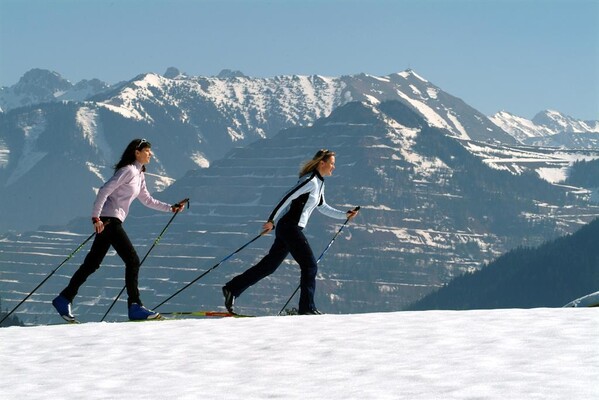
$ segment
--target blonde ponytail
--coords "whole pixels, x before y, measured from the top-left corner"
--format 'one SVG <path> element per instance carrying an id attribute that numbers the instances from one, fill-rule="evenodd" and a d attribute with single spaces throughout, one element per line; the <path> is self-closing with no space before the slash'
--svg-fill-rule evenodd
<path id="1" fill-rule="evenodd" d="M 324 149 L 321 149 L 316 153 L 312 159 L 305 162 L 302 166 L 299 173 L 299 177 L 302 177 L 313 172 L 315 170 L 316 170 L 321 160 L 322 161 L 327 161 L 330 157 L 335 156 L 335 152 Z"/>

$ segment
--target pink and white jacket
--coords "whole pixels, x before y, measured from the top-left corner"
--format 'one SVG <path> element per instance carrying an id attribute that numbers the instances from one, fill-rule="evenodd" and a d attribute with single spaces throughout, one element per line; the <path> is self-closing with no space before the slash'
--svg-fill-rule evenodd
<path id="1" fill-rule="evenodd" d="M 136 161 L 134 164 L 128 165 L 118 169 L 115 173 L 99 190 L 93 206 L 92 214 L 92 218 L 103 217 L 113 217 L 118 218 L 122 223 L 126 219 L 131 203 L 137 198 L 147 207 L 161 211 L 172 212 L 171 205 L 153 198 L 148 191 L 146 186 L 144 174 L 142 171 L 142 164 Z"/>

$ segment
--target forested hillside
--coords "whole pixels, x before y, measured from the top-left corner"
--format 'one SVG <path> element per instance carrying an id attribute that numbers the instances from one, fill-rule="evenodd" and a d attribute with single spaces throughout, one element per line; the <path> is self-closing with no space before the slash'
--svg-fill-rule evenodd
<path id="1" fill-rule="evenodd" d="M 519 248 L 507 253 L 477 272 L 465 274 L 456 278 L 443 287 L 410 306 L 408 310 L 447 309 L 483 309 L 506 308 L 560 307 L 572 300 L 592 292 L 599 290 L 599 218 L 572 234 L 546 243 L 536 248 Z"/>
<path id="2" fill-rule="evenodd" d="M 590 161 L 581 161 L 575 162 L 572 166 L 566 183 L 571 185 L 580 186 L 588 188 L 599 188 L 599 160 L 594 160 Z"/>

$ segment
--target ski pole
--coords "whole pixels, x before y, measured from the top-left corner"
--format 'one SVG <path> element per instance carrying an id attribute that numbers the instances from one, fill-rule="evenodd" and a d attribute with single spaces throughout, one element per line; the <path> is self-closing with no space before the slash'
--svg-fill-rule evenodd
<path id="1" fill-rule="evenodd" d="M 156 309 L 158 308 L 183 291 L 184 290 L 202 278 L 210 272 L 215 269 L 221 264 L 230 258 L 234 255 L 239 252 L 252 243 L 265 234 L 268 231 L 263 231 L 258 235 L 230 254 L 224 258 L 212 267 L 193 280 L 177 291 L 172 295 L 163 301 L 152 309 Z"/>
<path id="2" fill-rule="evenodd" d="M 46 278 L 31 291 L 28 295 L 7 314 L 0 321 L 0 325 L 20 306 L 30 297 L 60 268 L 78 252 L 88 241 L 92 239 L 96 233 L 94 232 L 82 243 L 72 252 L 68 255 L 66 259 L 59 264 Z"/>
<path id="3" fill-rule="evenodd" d="M 163 234 L 165 233 L 167 229 L 179 212 L 179 210 L 177 210 L 155 240 L 150 248 L 141 261 L 139 267 L 142 265 L 152 250 L 158 243 L 161 239 Z M 126 288 L 126 285 L 123 287 L 115 298 L 110 306 L 100 321 L 103 322 L 106 317 L 109 313 Z M 176 204 L 178 205 L 182 205 L 186 203 L 189 209 L 189 199 L 187 198 Z"/>
<path id="4" fill-rule="evenodd" d="M 330 241 L 319 257 L 316 262 L 318 264 L 321 259 L 322 259 L 324 255 L 332 245 L 335 240 L 344 228 L 348 222 L 349 222 L 350 218 L 347 218 L 346 220 Z M 278 315 L 282 315 L 281 314 L 285 309 L 297 292 L 299 291 L 301 285 L 300 283 L 279 312 Z M 357 211 L 361 208 L 358 206 L 353 209 L 353 211 Z"/>

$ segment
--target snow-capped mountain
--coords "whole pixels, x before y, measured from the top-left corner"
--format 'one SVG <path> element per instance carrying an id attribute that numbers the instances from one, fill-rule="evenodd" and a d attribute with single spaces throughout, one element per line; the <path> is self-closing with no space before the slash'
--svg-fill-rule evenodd
<path id="1" fill-rule="evenodd" d="M 297 126 L 307 126 L 328 115 L 337 107 L 352 101 L 364 101 L 374 105 L 387 100 L 398 100 L 425 119 L 429 125 L 443 129 L 452 137 L 489 143 L 516 143 L 514 139 L 477 111 L 460 100 L 446 93 L 411 70 L 380 77 L 364 74 L 335 78 L 319 76 L 280 76 L 266 79 L 250 78 L 237 71 L 224 71 L 216 77 L 190 77 L 175 68 L 169 68 L 164 75 L 144 74 L 83 101 L 55 101 L 70 94 L 82 93 L 57 74 L 40 70 L 30 71 L 11 89 L 11 93 L 22 93 L 21 101 L 29 105 L 0 114 L 0 183 L 3 193 L 0 202 L 2 211 L 24 206 L 31 211 L 25 216 L 18 216 L 7 210 L 0 220 L 0 231 L 8 229 L 30 229 L 42 223 L 61 223 L 76 215 L 86 215 L 97 188 L 110 176 L 111 167 L 128 141 L 136 137 L 145 137 L 153 143 L 156 156 L 153 170 L 158 176 L 152 188 L 161 189 L 182 176 L 189 170 L 206 167 L 235 147 L 273 136 L 282 129 Z M 44 196 L 65 206 L 48 212 L 39 207 L 40 188 L 45 190 Z M 52 176 L 61 176 L 66 188 L 56 189 Z"/>
<path id="2" fill-rule="evenodd" d="M 503 111 L 491 116 L 490 120 L 503 130 L 511 135 L 523 144 L 539 146 L 567 148 L 571 149 L 578 148 L 597 149 L 599 144 L 599 120 L 593 121 L 581 121 L 552 110 L 547 110 L 539 113 L 531 120 Z"/>
<path id="3" fill-rule="evenodd" d="M 316 120 L 311 126 L 288 128 L 271 137 L 235 149 L 206 168 L 192 170 L 155 196 L 169 202 L 191 197 L 191 208 L 180 214 L 144 264 L 140 279 L 144 300 L 151 308 L 257 235 L 275 203 L 296 180 L 299 165 L 321 147 L 337 151 L 337 168 L 333 177 L 327 179 L 327 203 L 343 210 L 360 204 L 361 215 L 350 223 L 319 265 L 317 303 L 326 313 L 398 310 L 466 271 L 477 269 L 512 247 L 534 245 L 572 231 L 599 215 L 599 206 L 589 201 L 589 193 L 576 188 L 553 185 L 526 170 L 516 174 L 494 168 L 465 147 L 484 143 L 456 138 L 447 130 L 436 128 L 406 104 L 395 100 L 382 102 L 352 102 L 336 108 L 328 117 Z M 67 226 L 46 226 L 36 232 L 4 235 L 0 240 L 3 274 L 0 297 L 11 303 L 90 234 L 90 219 L 84 214 Z M 250 266 L 266 253 L 273 240 L 271 235 L 257 241 L 171 301 L 162 310 L 222 307 L 221 287 L 229 278 Z M 236 303 L 242 312 L 261 315 L 277 313 L 298 284 L 298 268 L 290 258 L 270 277 L 246 292 Z M 122 265 L 116 254 L 109 254 L 102 268 L 79 294 L 76 312 L 87 319 L 98 320 L 122 286 Z M 142 257 L 165 225 L 170 215 L 149 211 L 136 203 L 125 224 Z M 37 315 L 40 321 L 53 312 L 48 303 L 66 282 L 85 254 L 80 254 L 27 305 L 27 313 Z M 305 231 L 317 256 L 343 223 L 315 213 Z M 545 165 L 539 156 L 534 165 Z M 115 313 L 123 313 L 121 304 Z"/>
<path id="4" fill-rule="evenodd" d="M 19 82 L 12 86 L 0 88 L 0 108 L 3 112 L 7 112 L 13 109 L 43 103 L 61 101 L 81 101 L 91 96 L 110 90 L 111 86 L 97 79 L 83 80 L 75 84 L 65 79 L 59 73 L 42 69 L 32 69 L 23 75 Z"/>
<path id="5" fill-rule="evenodd" d="M 336 107 L 351 101 L 366 101 L 376 104 L 386 100 L 399 100 L 423 116 L 431 126 L 445 129 L 453 136 L 464 139 L 489 140 L 507 143 L 516 143 L 513 139 L 477 111 L 460 100 L 446 93 L 411 70 L 382 77 L 377 77 L 365 74 L 335 78 L 320 76 L 281 76 L 273 78 L 250 78 L 238 72 L 223 72 L 217 77 L 188 77 L 183 74 L 171 79 L 155 74 L 141 75 L 107 96 L 98 96 L 93 99 L 98 106 L 107 108 L 128 118 L 153 124 L 159 116 L 157 112 L 160 108 L 165 117 L 197 128 L 199 138 L 210 141 L 213 136 L 229 136 L 232 142 L 250 141 L 267 136 L 285 127 L 306 125 L 329 114 Z M 202 129 L 204 124 L 214 113 L 228 122 L 227 126 L 212 126 L 216 132 L 207 132 Z M 209 108 L 203 107 L 208 102 Z"/>
<path id="6" fill-rule="evenodd" d="M 271 137 L 286 128 L 311 125 L 318 119 L 328 116 L 335 108 L 352 101 L 362 101 L 373 106 L 389 100 L 399 101 L 421 118 L 430 126 L 442 129 L 491 166 L 519 174 L 531 170 L 553 182 L 563 181 L 569 165 L 576 160 L 594 158 L 593 154 L 573 154 L 562 148 L 559 153 L 517 148 L 518 141 L 476 110 L 432 84 L 412 70 L 380 77 L 364 74 L 334 78 L 319 76 L 280 76 L 272 78 L 249 78 L 239 71 L 224 70 L 216 77 L 191 77 L 172 66 L 162 75 L 144 74 L 104 91 L 106 85 L 99 85 L 99 93 L 82 101 L 56 101 L 68 95 L 83 94 L 56 73 L 40 70 L 29 71 L 10 91 L 22 94 L 28 105 L 0 114 L 0 231 L 31 229 L 45 223 L 63 223 L 75 215 L 87 215 L 96 190 L 112 173 L 111 168 L 125 145 L 134 137 L 144 137 L 152 141 L 155 155 L 151 169 L 154 175 L 151 183 L 153 190 L 161 190 L 193 169 L 205 168 L 234 148 Z M 65 206 L 46 210 L 40 206 L 40 189 L 44 199 Z M 26 215 L 17 215 L 9 210 L 23 207 L 29 210 Z M 58 175 L 65 184 L 59 190 L 53 177 Z"/>
<path id="7" fill-rule="evenodd" d="M 553 110 L 547 110 L 537 114 L 532 121 L 537 125 L 545 126 L 551 129 L 556 133 L 568 132 L 579 133 L 599 133 L 599 121 L 581 121 Z"/>
<path id="8" fill-rule="evenodd" d="M 525 143 L 532 138 L 540 138 L 550 136 L 557 133 L 548 127 L 536 124 L 531 120 L 510 113 L 506 111 L 501 111 L 490 117 L 490 120 L 502 129 L 516 138 L 520 143 Z"/>

